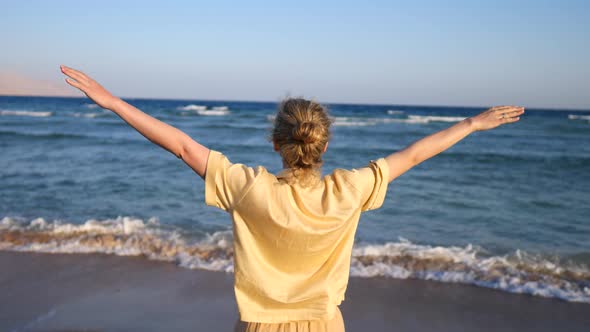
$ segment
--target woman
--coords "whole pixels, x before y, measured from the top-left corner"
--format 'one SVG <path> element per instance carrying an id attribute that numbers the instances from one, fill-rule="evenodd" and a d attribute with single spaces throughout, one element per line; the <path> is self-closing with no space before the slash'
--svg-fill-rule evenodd
<path id="1" fill-rule="evenodd" d="M 337 169 L 321 179 L 322 156 L 328 147 L 331 121 L 324 107 L 314 102 L 302 99 L 286 99 L 279 107 L 270 139 L 283 161 L 284 170 L 275 176 L 261 166 L 253 167 L 232 163 L 219 151 L 211 150 L 195 141 L 185 133 L 144 113 L 138 109 L 111 94 L 95 81 L 80 71 L 61 66 L 67 83 L 79 89 L 100 106 L 114 112 L 153 143 L 161 146 L 182 160 L 205 180 L 205 204 L 221 208 L 232 215 L 234 234 L 234 291 L 240 315 L 234 331 L 344 331 L 343 319 L 338 306 L 344 300 L 349 274 L 351 253 L 356 229 L 361 212 L 379 208 L 384 201 L 388 183 L 416 165 L 440 153 L 475 131 L 491 129 L 507 123 L 517 122 L 525 108 L 512 106 L 494 107 L 415 142 L 402 150 L 369 162 L 366 167 L 351 170 Z"/>

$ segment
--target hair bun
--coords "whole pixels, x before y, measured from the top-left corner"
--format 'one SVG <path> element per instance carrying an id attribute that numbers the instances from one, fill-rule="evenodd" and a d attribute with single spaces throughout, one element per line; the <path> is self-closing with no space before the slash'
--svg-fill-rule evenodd
<path id="1" fill-rule="evenodd" d="M 298 124 L 299 125 L 294 126 L 292 132 L 292 136 L 294 140 L 299 141 L 305 144 L 313 143 L 319 139 L 320 133 L 318 133 L 318 129 L 317 125 L 312 122 L 306 121 Z"/>

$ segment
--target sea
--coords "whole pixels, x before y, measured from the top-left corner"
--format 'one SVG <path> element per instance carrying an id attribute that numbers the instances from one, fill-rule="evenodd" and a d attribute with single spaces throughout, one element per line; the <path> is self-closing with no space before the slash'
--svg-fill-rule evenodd
<path id="1" fill-rule="evenodd" d="M 361 215 L 351 261 L 351 277 L 421 279 L 447 283 L 461 283 L 516 293 L 590 303 L 590 111 L 528 108 L 519 121 L 490 130 L 475 132 L 442 153 L 419 164 L 390 183 L 383 207 Z M 98 253 L 156 259 L 186 268 L 233 272 L 232 224 L 228 213 L 204 204 L 204 181 L 179 158 L 147 140 L 111 111 L 102 109 L 86 98 L 20 97 L 0 96 L 0 250 L 77 254 Z M 441 106 L 326 104 L 333 121 L 332 136 L 322 170 L 324 176 L 337 168 L 351 169 L 366 166 L 369 161 L 398 151 L 417 140 L 486 110 L 482 107 L 457 107 Z M 202 144 L 225 154 L 232 162 L 254 166 L 261 165 L 276 174 L 283 165 L 268 138 L 278 102 L 130 99 L 125 101 L 183 131 Z"/>

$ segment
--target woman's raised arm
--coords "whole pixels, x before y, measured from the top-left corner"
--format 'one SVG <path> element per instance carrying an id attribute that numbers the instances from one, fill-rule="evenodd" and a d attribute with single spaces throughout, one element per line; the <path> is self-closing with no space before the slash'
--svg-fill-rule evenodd
<path id="1" fill-rule="evenodd" d="M 470 134 L 475 131 L 486 130 L 494 128 L 504 124 L 518 121 L 520 116 L 524 113 L 524 107 L 510 106 L 495 106 L 475 116 L 463 120 L 446 129 L 440 131 L 423 138 L 413 143 L 404 149 L 389 155 L 385 158 L 389 167 L 389 180 L 390 182 L 414 166 L 436 155 L 449 148 Z"/>
<path id="2" fill-rule="evenodd" d="M 82 72 L 62 65 L 61 70 L 67 77 L 66 82 L 82 91 L 97 104 L 103 108 L 111 110 L 150 141 L 160 146 L 181 159 L 199 175 L 204 178 L 209 151 L 209 149 L 194 140 L 184 132 L 143 112 L 119 98 L 114 96 L 104 88 L 97 82 Z"/>

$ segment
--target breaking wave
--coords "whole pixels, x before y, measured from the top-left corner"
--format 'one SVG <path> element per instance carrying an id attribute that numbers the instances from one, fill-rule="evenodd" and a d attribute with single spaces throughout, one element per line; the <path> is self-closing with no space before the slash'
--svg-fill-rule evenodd
<path id="1" fill-rule="evenodd" d="M 197 111 L 206 110 L 208 106 L 190 104 L 189 105 L 183 106 L 178 107 L 178 110 L 189 111 Z"/>
<path id="2" fill-rule="evenodd" d="M 568 119 L 573 120 L 580 120 L 585 121 L 583 120 L 590 122 L 590 115 L 579 115 L 569 114 L 568 117 Z"/>
<path id="3" fill-rule="evenodd" d="M 53 112 L 48 112 L 50 111 L 44 112 L 29 111 L 23 110 L 0 110 L 0 115 L 4 116 L 8 115 L 9 116 L 18 116 L 39 117 L 49 117 L 53 115 Z"/>
<path id="4" fill-rule="evenodd" d="M 105 117 L 109 117 L 114 115 L 115 114 L 110 111 L 106 110 L 101 111 L 103 112 L 80 112 L 72 113 L 72 116 L 76 117 L 93 118 Z"/>
<path id="5" fill-rule="evenodd" d="M 511 254 L 502 256 L 488 255 L 484 249 L 476 246 L 454 247 L 419 245 L 404 239 L 382 244 L 356 244 L 352 253 L 351 276 L 370 278 L 378 276 L 404 279 L 409 278 L 469 284 L 516 293 L 524 293 L 539 296 L 563 299 L 569 301 L 590 303 L 590 269 L 583 264 L 537 256 L 518 250 Z M 125 256 L 143 256 L 150 259 L 173 262 L 185 268 L 233 272 L 233 252 L 232 231 L 228 230 L 203 235 L 191 234 L 181 228 L 160 224 L 157 218 L 151 218 L 146 221 L 132 217 L 120 217 L 102 220 L 90 219 L 81 224 L 73 224 L 57 220 L 50 222 L 42 218 L 27 221 L 21 218 L 4 217 L 0 222 L 0 250 L 26 251 L 56 253 L 104 253 Z"/>
<path id="6" fill-rule="evenodd" d="M 77 134 L 64 133 L 50 132 L 28 133 L 13 131 L 4 131 L 0 130 L 0 136 L 9 136 L 7 137 L 14 136 L 23 138 L 38 139 L 53 139 L 76 138 L 80 138 L 84 139 L 86 138 L 90 138 L 90 136 L 81 135 Z"/>
<path id="7" fill-rule="evenodd" d="M 561 262 L 557 259 L 550 259 L 517 250 L 509 255 L 499 256 L 488 256 L 483 248 L 471 245 L 464 247 L 450 247 L 419 245 L 401 238 L 399 242 L 376 245 L 363 245 L 354 247 L 351 269 L 351 274 L 363 277 L 381 276 L 404 279 L 409 278 L 468 284 L 515 293 L 522 293 L 539 296 L 557 298 L 569 301 L 590 303 L 590 270 L 587 266 L 570 262 Z"/>
<path id="8" fill-rule="evenodd" d="M 81 224 L 73 224 L 57 220 L 49 222 L 42 218 L 38 218 L 28 222 L 19 218 L 4 217 L 0 222 L 0 250 L 24 251 L 54 253 L 103 253 L 124 256 L 143 256 L 154 260 L 171 261 L 188 268 L 197 268 L 229 272 L 233 272 L 233 260 L 232 235 L 231 231 L 217 232 L 199 239 L 186 234 L 182 229 L 166 227 L 160 224 L 157 218 L 151 218 L 146 221 L 138 218 L 128 217 L 120 217 L 102 220 L 90 219 Z"/>
<path id="9" fill-rule="evenodd" d="M 0 116 L 15 116 L 38 117 L 50 117 L 54 115 L 54 112 L 48 111 L 39 111 L 17 110 L 0 110 Z M 101 112 L 78 112 L 67 114 L 67 115 L 75 117 L 81 117 L 92 118 L 108 116 L 112 116 L 114 114 L 106 109 Z M 85 107 L 91 109 L 98 108 L 98 105 L 94 105 L 86 104 Z M 97 106 L 95 107 L 89 107 L 91 106 Z"/>
<path id="10" fill-rule="evenodd" d="M 456 122 L 465 119 L 465 117 L 451 116 L 432 116 L 412 115 L 408 115 L 405 118 L 401 117 L 356 117 L 332 116 L 331 119 L 333 120 L 332 125 L 337 126 L 372 126 L 380 124 L 395 123 L 422 124 L 427 124 L 433 122 Z M 275 121 L 276 115 L 267 115 L 267 120 L 271 122 Z M 399 114 L 397 113 L 389 113 L 392 114 Z"/>
<path id="11" fill-rule="evenodd" d="M 401 110 L 387 110 L 387 114 L 393 115 L 396 114 L 402 114 L 405 112 Z"/>
<path id="12" fill-rule="evenodd" d="M 461 121 L 465 119 L 465 117 L 453 116 L 434 116 L 432 115 L 428 116 L 412 115 L 408 115 L 408 120 L 414 121 L 416 123 L 440 122 L 456 122 Z"/>
<path id="13" fill-rule="evenodd" d="M 229 108 L 226 106 L 221 106 L 213 107 L 210 109 L 207 108 L 207 106 L 190 104 L 185 106 L 178 107 L 178 110 L 187 111 L 191 111 L 195 112 L 200 115 L 210 115 L 217 116 L 226 115 L 230 114 Z"/>

